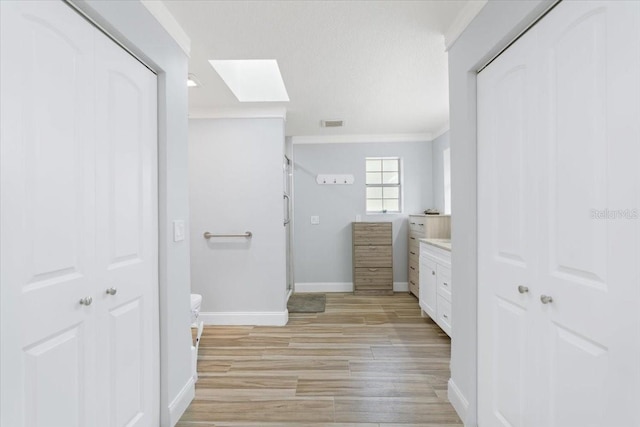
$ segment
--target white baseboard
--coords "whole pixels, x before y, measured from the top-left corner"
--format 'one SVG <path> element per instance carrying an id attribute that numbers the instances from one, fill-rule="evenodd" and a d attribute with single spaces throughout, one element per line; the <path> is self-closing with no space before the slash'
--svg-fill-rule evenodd
<path id="1" fill-rule="evenodd" d="M 178 394 L 169 405 L 169 426 L 175 426 L 182 416 L 195 396 L 195 387 L 194 378 L 190 377 L 187 382 Z"/>
<path id="2" fill-rule="evenodd" d="M 199 319 L 203 321 L 205 325 L 241 325 L 264 326 L 283 326 L 287 324 L 288 320 L 288 310 L 280 312 L 200 312 Z"/>
<path id="3" fill-rule="evenodd" d="M 334 292 L 353 292 L 353 286 L 352 282 L 305 282 L 303 283 L 295 283 L 294 289 L 296 293 L 311 293 Z"/>
<path id="4" fill-rule="evenodd" d="M 393 284 L 393 288 L 394 292 L 409 292 L 409 289 L 408 282 L 394 282 Z"/>
<path id="5" fill-rule="evenodd" d="M 302 293 L 312 293 L 335 292 L 353 292 L 353 282 L 304 282 L 295 284 L 295 292 Z M 409 292 L 408 282 L 394 282 L 393 289 L 396 292 Z"/>
<path id="6" fill-rule="evenodd" d="M 461 420 L 466 420 L 468 412 L 469 407 L 469 403 L 455 383 L 451 377 L 448 382 L 448 398 Z"/>

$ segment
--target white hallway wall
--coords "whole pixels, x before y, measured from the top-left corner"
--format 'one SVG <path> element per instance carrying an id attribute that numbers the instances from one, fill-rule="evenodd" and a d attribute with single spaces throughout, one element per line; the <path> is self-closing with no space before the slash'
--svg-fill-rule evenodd
<path id="1" fill-rule="evenodd" d="M 158 97 L 159 249 L 160 347 L 160 393 L 161 423 L 163 427 L 175 424 L 194 396 L 191 368 L 190 301 L 189 241 L 172 242 L 172 221 L 178 219 L 188 221 L 189 213 L 188 199 L 187 150 L 187 91 L 185 85 L 185 77 L 188 71 L 188 56 L 143 4 L 137 1 L 118 2 L 114 1 L 85 0 L 72 2 L 151 66 L 158 72 Z"/>
<path id="2" fill-rule="evenodd" d="M 189 162 L 191 217 L 191 255 L 192 291 L 203 295 L 201 318 L 207 324 L 259 324 L 286 325 L 287 317 L 285 297 L 286 279 L 283 186 L 283 165 L 285 142 L 283 118 L 235 118 L 231 119 L 193 119 L 189 120 L 190 136 Z M 253 238 L 221 238 L 203 239 L 204 231 L 221 234 L 252 232 Z"/>
<path id="3" fill-rule="evenodd" d="M 476 70 L 503 48 L 521 31 L 554 2 L 552 1 L 531 0 L 527 1 L 490 1 L 482 10 L 449 51 L 450 119 L 450 133 L 452 180 L 452 279 L 456 284 L 456 291 L 453 295 L 454 334 L 452 339 L 451 380 L 449 386 L 449 397 L 466 426 L 476 426 L 477 396 L 477 335 L 476 331 L 477 309 L 477 204 L 476 181 L 477 177 L 476 130 Z"/>

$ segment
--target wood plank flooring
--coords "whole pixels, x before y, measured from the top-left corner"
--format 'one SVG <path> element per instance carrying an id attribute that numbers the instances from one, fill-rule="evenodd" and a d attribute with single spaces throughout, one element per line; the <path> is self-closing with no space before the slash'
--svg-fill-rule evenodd
<path id="1" fill-rule="evenodd" d="M 461 427 L 462 423 L 447 400 L 447 382 L 449 378 L 450 340 L 430 318 L 422 318 L 416 299 L 407 293 L 397 293 L 392 296 L 356 296 L 352 294 L 329 293 L 325 313 L 292 313 L 286 327 L 205 327 L 200 345 L 198 366 L 199 380 L 196 385 L 196 397 L 179 422 L 177 427 L 238 427 L 242 426 L 331 427 Z"/>

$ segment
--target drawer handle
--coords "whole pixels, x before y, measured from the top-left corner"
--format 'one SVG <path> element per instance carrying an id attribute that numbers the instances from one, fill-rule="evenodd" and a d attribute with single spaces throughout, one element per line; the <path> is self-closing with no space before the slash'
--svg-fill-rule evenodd
<path id="1" fill-rule="evenodd" d="M 410 239 L 415 240 L 415 237 L 410 237 Z"/>
<path id="2" fill-rule="evenodd" d="M 410 269 L 414 270 L 416 269 L 412 266 L 410 266 Z"/>
<path id="3" fill-rule="evenodd" d="M 448 286 L 448 283 L 447 282 L 443 282 L 444 287 L 445 286 Z"/>
<path id="4" fill-rule="evenodd" d="M 417 223 L 413 222 L 410 222 L 411 225 L 415 225 Z"/>
<path id="5" fill-rule="evenodd" d="M 416 255 L 416 253 L 412 251 L 410 251 L 410 254 L 415 255 Z"/>
<path id="6" fill-rule="evenodd" d="M 422 227 L 425 225 L 423 224 L 417 224 Z"/>
<path id="7" fill-rule="evenodd" d="M 408 281 L 413 285 L 415 286 L 415 284 L 412 280 Z"/>
<path id="8" fill-rule="evenodd" d="M 368 270 L 372 272 L 374 272 L 378 271 L 378 268 L 369 268 Z"/>
<path id="9" fill-rule="evenodd" d="M 448 316 L 445 314 L 443 314 L 443 318 L 448 319 Z"/>
<path id="10" fill-rule="evenodd" d="M 377 250 L 377 247 L 375 246 L 369 246 L 369 250 Z"/>
<path id="11" fill-rule="evenodd" d="M 432 270 L 432 275 L 436 275 L 436 272 Z"/>

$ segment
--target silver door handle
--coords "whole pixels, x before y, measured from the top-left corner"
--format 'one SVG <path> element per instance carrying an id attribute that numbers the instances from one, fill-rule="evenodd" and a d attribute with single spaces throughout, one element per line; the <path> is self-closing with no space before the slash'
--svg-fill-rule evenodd
<path id="1" fill-rule="evenodd" d="M 106 290 L 106 294 L 111 295 L 116 295 L 117 291 L 117 288 L 111 287 Z"/>
<path id="2" fill-rule="evenodd" d="M 518 288 L 518 292 L 522 294 L 527 293 L 529 292 L 529 288 L 525 286 L 521 285 L 519 285 Z"/>
<path id="3" fill-rule="evenodd" d="M 86 305 L 87 306 L 91 305 L 93 300 L 91 296 L 88 296 L 81 299 L 80 299 L 79 303 L 82 305 Z"/>
<path id="4" fill-rule="evenodd" d="M 283 194 L 283 197 L 286 201 L 286 210 L 287 216 L 285 220 L 284 221 L 284 225 L 286 225 L 290 223 L 290 199 L 288 195 L 287 194 Z"/>
<path id="5" fill-rule="evenodd" d="M 541 295 L 540 299 L 543 305 L 544 304 L 548 304 L 553 302 L 553 298 L 551 296 L 545 295 Z"/>
<path id="6" fill-rule="evenodd" d="M 432 270 L 432 275 L 436 275 L 436 272 Z"/>

